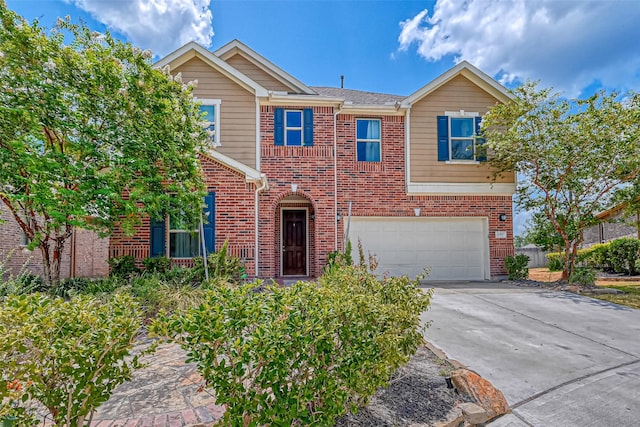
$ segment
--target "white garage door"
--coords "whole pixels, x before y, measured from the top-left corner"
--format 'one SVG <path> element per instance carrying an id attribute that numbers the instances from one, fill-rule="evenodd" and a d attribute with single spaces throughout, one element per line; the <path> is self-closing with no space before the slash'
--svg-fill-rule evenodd
<path id="1" fill-rule="evenodd" d="M 426 218 L 352 217 L 349 236 L 353 246 L 354 261 L 358 261 L 357 243 L 359 238 L 362 243 L 365 253 L 375 254 L 379 263 L 377 273 L 381 274 L 387 272 L 391 275 L 399 275 L 406 274 L 413 277 L 422 272 L 424 267 L 430 267 L 431 271 L 426 280 L 483 280 L 489 278 L 488 255 L 488 236 L 485 218 Z"/>

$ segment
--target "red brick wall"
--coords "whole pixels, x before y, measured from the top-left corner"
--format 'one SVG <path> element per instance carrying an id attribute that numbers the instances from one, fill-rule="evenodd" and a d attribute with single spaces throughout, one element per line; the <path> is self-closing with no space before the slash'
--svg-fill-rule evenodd
<path id="1" fill-rule="evenodd" d="M 309 208 L 309 216 L 314 215 L 314 220 L 309 219 L 309 260 L 308 271 L 310 276 L 319 276 L 326 262 L 327 254 L 335 249 L 334 171 L 333 140 L 333 107 L 314 107 L 314 146 L 303 147 L 273 146 L 273 123 L 274 107 L 264 105 L 261 109 L 261 172 L 266 173 L 269 183 L 269 190 L 260 195 L 260 275 L 264 277 L 279 277 L 281 260 L 280 223 L 281 209 L 283 205 Z M 306 198 L 306 202 L 299 201 L 293 205 L 287 202 L 286 197 L 295 196 Z M 291 184 L 297 184 L 297 192 L 292 191 Z M 291 106 L 286 108 L 303 108 Z"/>
<path id="2" fill-rule="evenodd" d="M 202 157 L 201 162 L 204 172 L 207 191 L 216 193 L 215 206 L 215 222 L 216 250 L 220 248 L 227 238 L 229 242 L 229 253 L 243 259 L 249 276 L 255 275 L 255 245 L 254 196 L 255 192 L 254 185 L 247 183 L 244 175 L 226 167 L 206 157 Z M 142 261 L 149 256 L 150 236 L 150 225 L 147 217 L 135 231 L 134 235 L 126 236 L 121 229 L 116 229 L 111 237 L 109 252 L 110 257 L 125 255 L 131 255 L 136 258 L 138 266 L 142 268 Z M 191 263 L 182 261 L 176 263 L 182 265 Z"/>
<path id="3" fill-rule="evenodd" d="M 353 216 L 414 216 L 414 208 L 420 207 L 422 216 L 445 217 L 487 217 L 489 222 L 490 267 L 492 276 L 504 274 L 504 257 L 513 253 L 512 238 L 511 196 L 410 196 L 406 194 L 405 169 L 404 116 L 370 116 L 381 119 L 382 130 L 382 162 L 356 162 L 355 119 L 365 117 L 339 113 L 336 125 L 337 145 L 337 189 L 338 209 L 333 208 L 335 188 L 333 146 L 333 109 L 325 107 L 314 107 L 314 147 L 277 147 L 273 145 L 273 107 L 263 106 L 261 110 L 261 171 L 267 175 L 271 189 L 260 196 L 260 276 L 277 278 L 280 274 L 280 212 L 284 202 L 292 195 L 302 196 L 309 201 L 295 206 L 307 206 L 316 219 L 309 222 L 310 255 L 309 275 L 314 276 L 320 275 L 328 254 L 336 248 L 336 238 L 341 249 L 344 221 L 340 222 L 336 233 L 336 213 L 340 212 L 345 217 L 351 200 Z M 507 231 L 507 239 L 495 239 L 495 231 Z M 508 213 L 508 221 L 501 222 L 498 218 L 501 213 Z M 291 184 L 297 184 L 297 191 L 292 193 Z"/>
<path id="4" fill-rule="evenodd" d="M 356 146 L 355 125 L 356 119 L 364 116 L 340 114 L 337 119 L 338 153 L 338 210 L 344 217 L 347 213 L 349 201 L 352 201 L 352 216 L 387 216 L 391 217 L 414 216 L 414 208 L 421 208 L 421 216 L 440 217 L 487 217 L 489 226 L 490 266 L 492 276 L 505 274 L 504 257 L 513 254 L 513 245 L 511 205 L 511 197 L 507 196 L 432 195 L 411 196 L 406 194 L 405 172 L 404 117 L 400 116 L 372 117 L 381 119 L 382 132 L 382 159 L 380 163 L 356 161 Z M 495 231 L 507 231 L 507 239 L 495 239 Z M 507 221 L 498 221 L 501 213 L 507 213 Z M 339 231 L 342 236 L 342 220 Z"/>
<path id="5" fill-rule="evenodd" d="M 100 277 L 108 274 L 107 253 L 109 238 L 101 239 L 93 232 L 76 228 L 74 237 L 68 239 L 63 250 L 60 274 L 62 279 L 70 277 Z M 42 275 L 42 256 L 39 248 L 29 251 L 21 243 L 22 230 L 4 204 L 0 204 L 0 218 L 5 222 L 0 225 L 0 261 L 9 274 L 15 276 L 23 270 L 38 275 Z M 72 255 L 75 254 L 75 263 L 71 262 Z M 72 273 L 72 263 L 74 269 Z"/>

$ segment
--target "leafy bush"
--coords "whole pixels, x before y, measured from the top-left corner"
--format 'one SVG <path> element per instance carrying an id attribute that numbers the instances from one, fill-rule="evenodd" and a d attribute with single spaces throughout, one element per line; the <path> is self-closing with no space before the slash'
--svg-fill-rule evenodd
<path id="1" fill-rule="evenodd" d="M 138 273 L 139 271 L 135 264 L 135 258 L 130 255 L 122 255 L 124 256 L 109 258 L 108 262 L 111 268 L 109 273 L 110 277 L 115 277 L 126 278 L 135 273 Z"/>
<path id="2" fill-rule="evenodd" d="M 608 250 L 613 269 L 616 273 L 626 273 L 630 275 L 634 275 L 638 273 L 636 266 L 636 261 L 638 258 L 640 247 L 640 241 L 636 238 L 619 238 L 610 242 Z"/>
<path id="3" fill-rule="evenodd" d="M 576 267 L 573 272 L 569 279 L 569 283 L 575 284 L 579 284 L 590 287 L 595 285 L 596 274 L 595 274 L 594 270 L 588 267 Z"/>
<path id="4" fill-rule="evenodd" d="M 228 254 L 228 240 L 225 241 L 221 248 L 215 253 L 208 255 L 207 260 L 207 265 L 210 279 L 220 279 L 224 282 L 239 284 L 243 283 L 247 276 L 244 264 L 240 258 Z M 202 257 L 194 258 L 193 277 L 196 282 L 201 282 L 205 281 L 204 264 Z"/>
<path id="5" fill-rule="evenodd" d="M 161 255 L 160 257 L 149 257 L 143 260 L 146 271 L 151 273 L 155 273 L 166 274 L 172 268 L 172 264 L 170 259 Z"/>
<path id="6" fill-rule="evenodd" d="M 342 267 L 349 266 L 353 265 L 353 259 L 351 254 L 352 250 L 352 245 L 350 240 L 347 240 L 346 247 L 344 251 L 334 251 L 329 253 L 327 258 L 327 262 L 325 266 L 325 272 L 329 272 L 334 269 Z"/>
<path id="7" fill-rule="evenodd" d="M 527 266 L 530 258 L 526 255 L 522 254 L 518 254 L 514 256 L 507 256 L 505 259 L 505 265 L 507 269 L 509 279 L 514 280 L 526 279 L 528 277 L 529 271 Z"/>
<path id="8" fill-rule="evenodd" d="M 559 252 L 554 252 L 556 253 L 550 253 L 546 255 L 546 256 L 548 263 L 548 269 L 551 271 L 562 271 L 563 269 L 563 254 Z"/>
<path id="9" fill-rule="evenodd" d="M 613 266 L 610 257 L 609 249 L 610 245 L 609 243 L 605 243 L 601 244 L 595 244 L 588 248 L 582 251 L 582 261 L 589 267 L 600 269 L 607 271 L 613 271 Z"/>
<path id="10" fill-rule="evenodd" d="M 65 298 L 67 299 L 79 294 L 92 295 L 98 295 L 107 293 L 111 293 L 123 284 L 122 279 L 117 277 L 94 279 L 79 277 L 75 277 L 62 280 L 53 286 L 48 292 L 50 295 Z"/>
<path id="11" fill-rule="evenodd" d="M 27 405 L 29 401 L 38 401 L 48 410 L 56 425 L 73 426 L 84 426 L 92 412 L 108 399 L 116 386 L 131 379 L 133 370 L 139 367 L 138 356 L 130 357 L 134 339 L 140 325 L 140 316 L 136 305 L 130 296 L 116 295 L 109 301 L 100 301 L 88 296 L 80 296 L 68 301 L 38 293 L 24 296 L 10 296 L 0 308 L 0 398 L 4 401 L 16 389 L 10 386 L 16 379 L 22 384 L 25 402 L 19 402 L 20 406 Z"/>
<path id="12" fill-rule="evenodd" d="M 365 403 L 377 388 L 386 384 L 392 373 L 412 355 L 422 341 L 420 315 L 429 305 L 430 293 L 417 288 L 418 282 L 402 277 L 380 280 L 360 267 L 345 267 L 333 270 L 314 283 L 299 282 L 291 287 L 283 288 L 272 286 L 256 292 L 261 282 L 241 287 L 222 286 L 206 291 L 203 303 L 179 316 L 163 317 L 152 325 L 153 332 L 178 340 L 188 353 L 188 359 L 196 362 L 206 382 L 215 390 L 218 404 L 229 405 L 221 423 L 225 425 L 331 425 L 338 416 Z"/>

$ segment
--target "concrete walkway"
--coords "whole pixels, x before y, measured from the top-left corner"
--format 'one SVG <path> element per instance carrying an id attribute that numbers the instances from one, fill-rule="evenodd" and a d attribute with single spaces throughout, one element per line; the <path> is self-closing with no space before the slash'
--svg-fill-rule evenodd
<path id="1" fill-rule="evenodd" d="M 490 381 L 505 394 L 514 412 L 491 423 L 492 427 L 545 426 L 640 426 L 640 311 L 570 293 L 483 282 L 433 284 L 436 289 L 431 309 L 423 315 L 423 320 L 433 322 L 425 334 L 427 340 L 444 351 L 449 358 L 459 361 Z"/>

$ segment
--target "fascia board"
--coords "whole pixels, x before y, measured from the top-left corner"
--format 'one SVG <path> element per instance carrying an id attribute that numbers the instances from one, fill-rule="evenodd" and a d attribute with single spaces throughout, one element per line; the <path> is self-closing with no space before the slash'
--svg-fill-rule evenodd
<path id="1" fill-rule="evenodd" d="M 225 61 L 237 52 L 243 55 L 245 58 L 282 83 L 295 89 L 299 92 L 310 94 L 316 94 L 316 92 L 294 77 L 237 39 L 228 43 L 214 52 L 213 54 Z"/>
<path id="2" fill-rule="evenodd" d="M 406 98 L 401 103 L 402 107 L 409 108 L 413 104 L 434 91 L 458 75 L 462 75 L 502 102 L 507 102 L 514 97 L 507 89 L 485 73 L 466 61 L 463 61 L 439 76 Z"/>
<path id="3" fill-rule="evenodd" d="M 323 97 L 316 95 L 295 95 L 275 94 L 271 92 L 267 99 L 261 99 L 261 105 L 308 105 L 331 106 L 341 106 L 345 100 L 341 98 Z"/>
<path id="4" fill-rule="evenodd" d="M 195 42 L 191 41 L 154 64 L 154 67 L 160 69 L 168 65 L 173 68 L 176 68 L 195 56 L 197 56 L 213 68 L 216 69 L 234 81 L 252 92 L 259 97 L 268 96 L 268 91 L 263 87 L 240 72 L 219 58 L 202 46 Z"/>
<path id="5" fill-rule="evenodd" d="M 262 180 L 263 176 L 260 172 L 255 169 L 228 156 L 223 154 L 216 150 L 211 148 L 202 153 L 213 160 L 222 164 L 244 175 L 246 179 L 246 182 L 257 182 Z"/>

